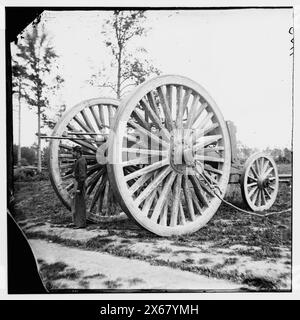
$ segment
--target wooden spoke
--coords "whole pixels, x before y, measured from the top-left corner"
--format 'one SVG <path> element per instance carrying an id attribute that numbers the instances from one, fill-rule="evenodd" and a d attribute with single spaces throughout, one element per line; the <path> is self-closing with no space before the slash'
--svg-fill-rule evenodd
<path id="1" fill-rule="evenodd" d="M 182 112 L 184 117 L 185 112 L 186 113 L 187 113 L 188 116 L 188 102 L 190 98 L 190 96 L 192 92 L 192 90 L 191 89 L 187 89 L 185 92 L 185 94 L 183 98 L 183 110 Z"/>
<path id="2" fill-rule="evenodd" d="M 257 182 L 255 182 L 247 184 L 247 187 L 250 187 L 257 186 Z"/>
<path id="3" fill-rule="evenodd" d="M 255 176 L 257 178 L 258 178 L 258 174 L 254 168 L 253 166 L 250 168 L 252 172 Z"/>
<path id="4" fill-rule="evenodd" d="M 103 192 L 106 185 L 107 177 L 105 176 L 103 176 L 100 184 L 99 184 L 97 189 L 91 202 L 90 209 L 92 211 L 100 196 Z"/>
<path id="5" fill-rule="evenodd" d="M 215 197 L 215 195 L 211 189 L 203 182 L 202 181 L 198 181 L 203 191 L 204 190 L 206 193 L 207 194 L 212 197 Z"/>
<path id="6" fill-rule="evenodd" d="M 266 171 L 264 174 L 264 177 L 268 177 L 269 173 L 270 175 L 271 173 L 274 169 L 275 168 L 271 167 L 267 170 Z"/>
<path id="7" fill-rule="evenodd" d="M 71 140 L 74 142 L 79 145 L 88 149 L 95 152 L 97 151 L 97 148 L 91 144 L 89 143 L 83 142 L 85 141 Z"/>
<path id="8" fill-rule="evenodd" d="M 259 180 L 250 175 L 248 175 L 248 178 L 252 180 L 257 182 Z"/>
<path id="9" fill-rule="evenodd" d="M 133 153 L 137 155 L 141 154 L 148 155 L 156 156 L 167 157 L 169 153 L 169 151 L 165 150 L 157 150 L 137 148 L 123 148 L 122 151 L 128 153 Z"/>
<path id="10" fill-rule="evenodd" d="M 71 182 L 70 184 L 66 186 L 66 190 L 68 191 L 72 190 L 74 186 L 74 182 Z"/>
<path id="11" fill-rule="evenodd" d="M 259 192 L 259 188 L 256 188 L 253 196 L 252 201 L 254 204 L 256 203 Z"/>
<path id="12" fill-rule="evenodd" d="M 262 189 L 261 192 L 261 197 L 262 205 L 265 205 L 266 204 L 266 200 L 264 192 L 264 189 Z"/>
<path id="13" fill-rule="evenodd" d="M 106 123 L 104 115 L 104 111 L 103 106 L 99 104 L 98 107 L 99 116 L 101 123 L 102 126 L 106 125 Z"/>
<path id="14" fill-rule="evenodd" d="M 135 112 L 134 110 L 132 114 L 133 116 L 133 117 L 141 127 L 142 127 L 146 130 L 150 131 L 150 127 L 148 123 L 146 123 L 146 122 L 143 118 L 139 113 L 137 109 Z"/>
<path id="15" fill-rule="evenodd" d="M 168 105 L 167 104 L 164 93 L 163 92 L 161 87 L 158 87 L 157 90 L 161 105 L 163 109 L 165 117 L 166 126 L 169 131 L 173 131 L 174 129 L 174 127 L 171 112 Z"/>
<path id="16" fill-rule="evenodd" d="M 138 196 L 135 200 L 135 204 L 139 204 L 147 198 L 152 192 L 153 191 L 157 189 L 158 187 L 169 173 L 172 171 L 169 167 L 166 167 L 151 181 L 148 185 Z"/>
<path id="17" fill-rule="evenodd" d="M 170 115 L 172 115 L 173 102 L 172 100 L 173 90 L 173 86 L 171 85 L 167 85 L 166 88 L 166 94 L 168 106 L 168 110 L 170 110 Z M 171 117 L 172 119 L 172 116 Z"/>
<path id="18" fill-rule="evenodd" d="M 211 146 L 207 147 L 203 149 L 202 148 L 202 152 L 209 154 L 210 154 L 214 152 L 216 154 L 220 154 L 220 151 L 224 151 L 225 150 L 223 146 L 221 146 L 209 147 Z M 198 150 L 199 152 L 199 149 Z"/>
<path id="19" fill-rule="evenodd" d="M 264 159 L 263 157 L 261 158 L 259 159 L 261 160 L 257 160 L 260 162 L 260 166 L 261 174 L 263 174 L 263 172 L 264 162 L 265 164 Z"/>
<path id="20" fill-rule="evenodd" d="M 258 201 L 258 206 L 261 206 L 262 202 L 261 195 L 261 191 L 259 188 L 258 192 L 258 196 L 257 203 Z"/>
<path id="21" fill-rule="evenodd" d="M 213 112 L 209 112 L 205 117 L 200 123 L 197 127 L 198 128 L 197 132 L 199 133 L 200 131 L 200 133 L 204 132 L 204 129 L 207 125 L 214 115 L 214 113 Z M 197 133 L 195 139 L 197 140 L 198 138 Z"/>
<path id="22" fill-rule="evenodd" d="M 93 142 L 95 142 L 94 136 L 92 135 L 89 136 L 92 137 L 92 141 L 91 139 L 87 139 L 83 134 L 80 138 L 81 139 L 85 141 L 85 142 L 91 146 L 93 146 Z M 67 127 L 71 132 L 78 133 L 82 133 L 78 130 L 76 130 L 76 129 L 70 122 L 67 126 Z M 76 139 L 75 141 L 77 141 Z"/>
<path id="23" fill-rule="evenodd" d="M 182 98 L 183 90 L 183 86 L 179 86 L 177 87 L 176 96 L 177 113 L 176 116 L 176 124 L 177 128 L 181 128 L 182 127 L 183 111 L 183 103 Z"/>
<path id="24" fill-rule="evenodd" d="M 157 194 L 157 192 L 155 191 L 149 196 L 151 197 L 148 197 L 144 203 L 142 213 L 143 215 L 147 216 L 150 211 L 152 206 L 153 206 L 154 200 Z"/>
<path id="25" fill-rule="evenodd" d="M 249 193 L 249 198 L 251 198 L 258 189 L 257 187 L 255 188 L 253 188 Z"/>
<path id="26" fill-rule="evenodd" d="M 81 109 L 81 114 L 86 124 L 90 131 L 93 131 L 91 132 L 95 131 L 95 130 L 86 113 L 86 111 L 84 108 L 82 111 Z"/>
<path id="27" fill-rule="evenodd" d="M 149 100 L 149 105 L 150 105 L 152 109 L 155 113 L 157 117 L 160 117 L 159 113 L 159 109 L 157 105 L 156 101 L 153 95 L 153 94 L 152 90 L 151 92 L 147 94 L 148 102 Z"/>
<path id="28" fill-rule="evenodd" d="M 130 186 L 129 191 L 132 195 L 133 194 L 145 184 L 145 182 L 153 176 L 153 172 L 151 172 L 149 173 L 141 176 Z"/>
<path id="29" fill-rule="evenodd" d="M 73 168 L 74 164 L 73 163 L 69 164 L 71 163 L 67 164 L 60 165 L 60 169 Z"/>
<path id="30" fill-rule="evenodd" d="M 209 136 L 204 136 L 200 137 L 197 141 L 199 141 L 193 146 L 194 150 L 196 150 L 200 148 L 204 148 L 206 146 L 210 144 L 215 143 L 221 139 L 222 139 L 222 135 L 213 135 Z"/>
<path id="31" fill-rule="evenodd" d="M 113 106 L 112 105 L 108 105 L 109 121 L 109 126 L 112 127 L 113 125 L 115 112 L 113 111 L 115 110 Z"/>
<path id="32" fill-rule="evenodd" d="M 219 175 L 222 175 L 223 173 L 222 171 L 214 168 L 207 164 L 205 164 L 204 167 L 205 170 L 209 172 L 215 173 Z"/>
<path id="33" fill-rule="evenodd" d="M 268 162 L 267 158 L 263 165 L 262 170 L 262 175 L 265 173 L 269 165 L 269 160 Z"/>
<path id="34" fill-rule="evenodd" d="M 182 176 L 180 173 L 179 176 L 178 174 L 174 183 L 173 199 L 171 213 L 171 217 L 170 226 L 174 227 L 175 226 L 177 225 L 178 216 L 179 208 L 180 196 L 181 192 Z"/>
<path id="35" fill-rule="evenodd" d="M 208 127 L 203 130 L 203 135 L 206 135 L 215 129 L 219 127 L 219 124 L 218 123 L 214 123 L 212 124 Z"/>
<path id="36" fill-rule="evenodd" d="M 259 176 L 261 173 L 260 167 L 257 159 L 254 163 L 254 168 L 255 166 L 256 171 L 258 174 Z"/>
<path id="37" fill-rule="evenodd" d="M 191 106 L 190 111 L 188 115 L 187 120 L 185 124 L 185 128 L 191 128 L 191 126 L 193 123 L 193 118 L 195 114 L 196 110 L 196 108 L 199 102 L 200 96 L 196 94 L 196 95 L 193 96 L 193 101 Z"/>
<path id="38" fill-rule="evenodd" d="M 142 174 L 146 174 L 153 171 L 158 169 L 169 164 L 169 163 L 168 159 L 165 159 L 161 161 L 157 161 L 157 162 L 145 167 L 135 171 L 135 172 L 132 173 L 125 176 L 125 180 L 128 181 L 129 181 L 142 175 Z"/>
<path id="39" fill-rule="evenodd" d="M 87 195 L 90 195 L 99 181 L 102 176 L 102 173 L 101 172 L 97 172 L 87 183 L 87 187 L 86 185 L 87 191 Z"/>
<path id="40" fill-rule="evenodd" d="M 149 161 L 148 156 L 142 156 L 144 157 L 139 157 L 126 161 L 122 162 L 122 165 L 123 167 L 137 165 L 142 165 L 150 163 L 147 161 Z"/>
<path id="41" fill-rule="evenodd" d="M 202 103 L 200 107 L 197 111 L 192 122 L 192 126 L 194 125 L 202 113 L 208 106 L 208 104 L 206 103 Z"/>
<path id="42" fill-rule="evenodd" d="M 85 132 L 87 132 L 94 131 L 90 129 L 84 122 L 80 120 L 78 116 L 76 114 L 73 119 L 75 120 L 84 131 Z"/>
<path id="43" fill-rule="evenodd" d="M 218 179 L 213 176 L 213 175 L 206 171 L 203 172 L 203 173 L 205 176 L 209 181 L 211 183 L 214 185 L 218 185 L 219 183 Z"/>
<path id="44" fill-rule="evenodd" d="M 100 120 L 96 113 L 96 111 L 95 111 L 93 106 L 92 106 L 89 108 L 92 114 L 97 126 L 98 130 L 101 131 L 102 129 L 102 128 L 101 124 L 99 120 Z"/>
<path id="45" fill-rule="evenodd" d="M 168 208 L 168 202 L 167 200 L 162 211 L 159 218 L 159 224 L 163 226 L 166 226 L 167 224 Z"/>
<path id="46" fill-rule="evenodd" d="M 194 188 L 194 189 L 196 196 L 201 203 L 205 206 L 208 206 L 209 204 L 209 203 L 205 195 L 203 194 L 201 186 L 198 179 L 195 176 L 191 175 L 190 174 L 189 178 Z"/>
<path id="47" fill-rule="evenodd" d="M 167 195 L 171 189 L 171 187 L 175 178 L 177 174 L 173 172 L 168 176 L 168 177 L 166 182 L 163 188 L 159 198 L 156 204 L 151 217 L 150 219 L 155 222 L 157 222 L 157 220 L 161 211 L 161 210 L 165 203 L 167 198 Z"/>
<path id="48" fill-rule="evenodd" d="M 200 161 L 213 162 L 224 162 L 224 158 L 216 157 L 201 155 L 195 155 L 195 159 Z"/>
<path id="49" fill-rule="evenodd" d="M 99 200 L 99 210 L 103 211 L 101 210 L 108 208 L 109 202 L 109 189 L 110 187 L 109 182 L 110 181 L 106 180 L 106 183 L 104 188 L 103 197 L 100 197 L 101 201 L 101 203 Z"/>
<path id="50" fill-rule="evenodd" d="M 183 176 L 183 190 L 187 207 L 189 215 L 192 221 L 196 220 L 195 219 L 195 215 L 192 198 L 191 193 L 188 186 L 188 180 L 186 176 Z"/>
<path id="51" fill-rule="evenodd" d="M 183 205 L 182 207 L 182 203 L 180 200 L 179 207 L 179 222 L 180 220 L 179 224 L 184 225 L 187 223 L 186 218 L 184 212 Z"/>
<path id="52" fill-rule="evenodd" d="M 195 194 L 195 197 L 192 198 L 192 200 L 196 209 L 196 212 L 200 215 L 202 215 L 203 210 L 200 206 L 199 202 Z"/>
<path id="53" fill-rule="evenodd" d="M 71 173 L 69 174 L 63 175 L 62 178 L 63 181 L 68 179 L 73 178 L 73 173 Z"/>
<path id="54" fill-rule="evenodd" d="M 124 136 L 125 142 L 127 139 L 127 143 L 124 144 L 127 146 L 131 144 L 129 143 L 134 143 L 135 148 L 136 147 L 139 146 L 148 149 L 148 141 L 144 141 L 144 139 L 141 139 L 136 136 L 129 134 L 125 134 Z M 148 140 L 148 137 L 147 138 Z"/>
<path id="55" fill-rule="evenodd" d="M 148 112 L 149 116 L 151 119 L 157 126 L 160 130 L 163 135 L 169 140 L 170 139 L 170 135 L 169 133 L 163 125 L 160 119 L 149 105 L 146 101 L 147 100 L 142 99 L 140 103 Z"/>
<path id="56" fill-rule="evenodd" d="M 264 188 L 264 191 L 270 200 L 272 198 L 270 194 L 266 188 Z"/>
<path id="57" fill-rule="evenodd" d="M 148 136 L 151 140 L 156 142 L 156 143 L 160 144 L 164 147 L 167 148 L 168 146 L 166 142 L 161 138 L 147 130 L 146 130 L 137 124 L 132 121 L 129 121 L 129 125 L 130 124 L 136 129 L 139 134 Z"/>
<path id="58" fill-rule="evenodd" d="M 97 164 L 90 166 L 87 167 L 87 176 L 88 176 L 94 172 L 99 170 L 104 167 L 104 166 L 97 163 Z"/>
<path id="59" fill-rule="evenodd" d="M 74 159 L 72 154 L 58 154 L 60 155 L 57 157 L 62 158 Z"/>

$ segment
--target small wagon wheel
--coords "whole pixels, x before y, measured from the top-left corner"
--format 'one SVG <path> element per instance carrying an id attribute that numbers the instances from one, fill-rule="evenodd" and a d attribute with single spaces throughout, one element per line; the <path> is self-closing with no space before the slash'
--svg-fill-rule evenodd
<path id="1" fill-rule="evenodd" d="M 144 83 L 134 90 L 132 94 L 119 107 L 113 129 L 114 135 L 110 135 L 109 142 L 109 160 L 108 169 L 110 181 L 124 211 L 140 225 L 146 229 L 158 235 L 165 236 L 177 235 L 194 232 L 205 225 L 212 217 L 218 208 L 221 201 L 211 190 L 207 183 L 207 179 L 224 195 L 229 179 L 231 154 L 229 136 L 225 122 L 216 104 L 202 87 L 190 79 L 180 76 L 167 75 L 158 77 Z M 195 166 L 206 178 L 195 175 Z"/>
<path id="2" fill-rule="evenodd" d="M 273 204 L 275 202 L 278 191 L 279 183 L 279 178 L 276 164 L 272 157 L 264 153 L 258 152 L 249 157 L 244 166 L 243 172 L 241 176 L 241 189 L 244 200 L 250 208 L 254 211 L 261 211 L 269 209 Z"/>
<path id="3" fill-rule="evenodd" d="M 107 140 L 109 132 L 113 122 L 114 115 L 119 104 L 118 100 L 106 98 L 96 98 L 81 102 L 65 113 L 56 125 L 52 134 L 53 137 L 60 137 L 66 135 L 71 139 L 50 139 L 49 165 L 50 179 L 55 191 L 60 199 L 67 208 L 71 210 L 71 194 L 73 187 L 73 165 L 75 160 L 72 154 L 72 148 L 76 145 L 80 145 L 87 162 L 86 199 L 87 203 L 87 210 L 89 214 L 102 215 L 106 214 L 111 207 L 108 203 L 112 194 L 109 189 L 110 187 L 106 167 L 105 158 L 107 151 Z"/>

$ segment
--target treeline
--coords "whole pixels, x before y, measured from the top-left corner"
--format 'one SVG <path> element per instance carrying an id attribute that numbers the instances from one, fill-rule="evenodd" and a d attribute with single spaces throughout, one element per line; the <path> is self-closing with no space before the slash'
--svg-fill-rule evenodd
<path id="1" fill-rule="evenodd" d="M 292 150 L 286 147 L 284 148 L 271 148 L 267 147 L 262 151 L 272 156 L 276 163 L 283 163 L 288 164 L 292 163 Z M 259 151 L 259 149 L 255 148 L 251 148 L 244 145 L 242 145 L 238 143 L 237 149 L 238 153 L 238 157 L 242 162 L 247 160 L 251 155 Z"/>
<path id="2" fill-rule="evenodd" d="M 37 145 L 35 144 L 34 143 L 31 147 L 25 146 L 21 148 L 21 166 L 33 166 L 37 167 L 38 160 L 37 153 Z M 48 169 L 48 159 L 49 147 L 46 147 L 41 150 L 41 162 L 42 168 Z M 18 161 L 18 146 L 14 144 L 13 147 L 13 165 L 17 167 Z"/>

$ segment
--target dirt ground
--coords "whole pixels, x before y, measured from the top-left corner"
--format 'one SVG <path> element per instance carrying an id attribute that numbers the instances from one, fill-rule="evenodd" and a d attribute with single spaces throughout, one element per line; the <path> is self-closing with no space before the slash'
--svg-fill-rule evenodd
<path id="1" fill-rule="evenodd" d="M 99 224 L 89 224 L 87 228 L 75 230 L 66 225 L 71 222 L 71 215 L 61 204 L 48 181 L 36 181 L 15 183 L 15 206 L 14 217 L 28 238 L 38 263 L 41 276 L 47 288 L 54 291 L 70 289 L 127 290 L 151 289 L 156 290 L 225 290 L 287 291 L 291 289 L 291 211 L 265 219 L 245 215 L 225 205 L 221 206 L 211 221 L 203 228 L 194 234 L 167 238 L 161 238 L 143 230 L 129 219 L 121 219 L 117 221 L 103 221 Z M 291 186 L 281 183 L 278 197 L 271 210 L 278 211 L 291 207 Z M 232 186 L 229 190 L 227 199 L 244 208 L 238 186 Z"/>

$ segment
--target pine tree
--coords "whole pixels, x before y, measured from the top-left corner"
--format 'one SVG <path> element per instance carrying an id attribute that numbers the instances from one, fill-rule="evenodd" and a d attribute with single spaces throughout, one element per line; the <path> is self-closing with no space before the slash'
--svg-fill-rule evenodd
<path id="1" fill-rule="evenodd" d="M 36 108 L 38 119 L 38 145 L 37 149 L 38 167 L 38 171 L 41 172 L 41 129 L 45 123 L 47 125 L 48 118 L 45 111 L 49 106 L 49 96 L 58 90 L 64 81 L 59 75 L 53 76 L 54 66 L 57 57 L 58 57 L 50 43 L 49 37 L 45 29 L 40 27 L 40 25 L 34 25 L 31 29 L 27 31 L 17 45 L 18 52 L 16 56 L 20 59 L 22 65 L 26 68 L 25 77 L 27 88 L 25 96 L 27 104 L 32 108 Z"/>
<path id="2" fill-rule="evenodd" d="M 24 91 L 26 84 L 24 80 L 26 76 L 26 68 L 18 63 L 14 58 L 12 61 L 12 84 L 13 94 L 17 94 L 18 100 L 18 113 L 19 117 L 18 130 L 18 145 L 17 160 L 17 164 L 20 168 L 21 164 L 21 112 L 22 108 L 21 105 L 22 99 L 23 99 L 25 95 Z"/>

